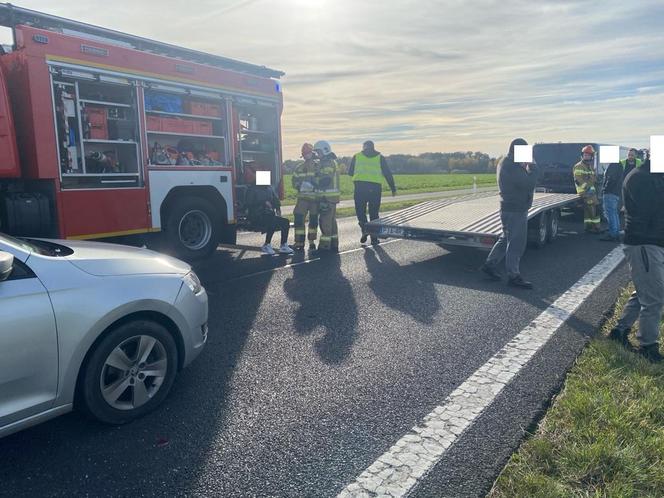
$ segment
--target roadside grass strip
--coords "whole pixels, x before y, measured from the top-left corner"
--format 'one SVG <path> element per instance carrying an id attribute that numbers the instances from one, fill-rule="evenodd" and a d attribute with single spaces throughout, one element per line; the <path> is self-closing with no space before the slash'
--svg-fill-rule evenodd
<path id="1" fill-rule="evenodd" d="M 603 338 L 592 340 L 567 376 L 564 387 L 534 433 L 521 446 L 518 452 L 513 455 L 494 485 L 489 498 L 516 497 L 664 497 L 664 365 L 654 365 L 618 344 Z M 605 336 L 615 324 L 632 290 L 628 287 L 618 300 L 614 316 L 603 327 L 602 332 Z"/>
<path id="2" fill-rule="evenodd" d="M 445 191 L 473 187 L 474 177 L 478 187 L 487 187 L 497 185 L 496 173 L 460 174 L 442 174 L 415 174 L 393 175 L 399 195 Z M 354 184 L 351 177 L 345 174 L 340 176 L 340 182 L 341 200 L 353 199 Z M 295 202 L 298 195 L 292 185 L 292 175 L 284 175 L 284 182 L 285 194 L 284 205 Z M 384 179 L 382 189 L 385 195 L 389 195 L 389 187 Z"/>
<path id="3" fill-rule="evenodd" d="M 396 497 L 408 495 L 442 458 L 447 451 L 491 404 L 502 391 L 534 356 L 553 336 L 565 322 L 592 293 L 615 269 L 623 260 L 622 248 L 617 247 L 606 256 L 465 381 L 450 394 L 419 423 L 400 439 L 345 488 L 337 495 L 344 498 L 385 496 Z"/>

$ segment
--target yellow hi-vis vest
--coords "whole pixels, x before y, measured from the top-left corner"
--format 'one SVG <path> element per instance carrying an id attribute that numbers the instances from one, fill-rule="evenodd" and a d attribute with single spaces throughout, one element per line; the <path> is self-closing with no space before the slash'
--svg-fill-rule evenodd
<path id="1" fill-rule="evenodd" d="M 373 157 L 368 157 L 361 152 L 354 155 L 355 165 L 353 177 L 352 176 L 353 181 L 362 181 L 382 184 L 381 156 L 378 154 Z"/>

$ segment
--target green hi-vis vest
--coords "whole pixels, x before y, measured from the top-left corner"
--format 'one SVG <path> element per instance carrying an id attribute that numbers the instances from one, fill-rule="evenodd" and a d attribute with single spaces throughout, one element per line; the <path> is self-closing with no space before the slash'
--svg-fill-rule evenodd
<path id="1" fill-rule="evenodd" d="M 355 165 L 353 177 L 353 181 L 362 181 L 382 184 L 381 158 L 380 153 L 373 157 L 368 157 L 361 152 L 354 155 Z"/>
<path id="2" fill-rule="evenodd" d="M 639 168 L 642 166 L 642 162 L 640 159 L 636 158 L 635 161 L 635 168 Z M 626 169 L 627 161 L 628 160 L 624 159 L 620 161 L 620 162 L 623 168 L 623 170 Z"/>

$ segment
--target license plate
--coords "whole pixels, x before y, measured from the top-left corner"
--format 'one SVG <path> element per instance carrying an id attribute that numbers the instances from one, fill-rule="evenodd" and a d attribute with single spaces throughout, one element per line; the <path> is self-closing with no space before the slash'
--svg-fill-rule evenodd
<path id="1" fill-rule="evenodd" d="M 404 230 L 403 228 L 395 227 L 381 227 L 380 232 L 381 235 L 391 236 L 402 237 L 404 236 Z"/>

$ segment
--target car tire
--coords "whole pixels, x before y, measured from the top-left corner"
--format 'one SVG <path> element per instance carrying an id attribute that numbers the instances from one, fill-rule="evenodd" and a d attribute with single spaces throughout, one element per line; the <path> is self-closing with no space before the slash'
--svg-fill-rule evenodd
<path id="1" fill-rule="evenodd" d="M 546 244 L 548 232 L 548 217 L 547 213 L 541 213 L 529 221 L 528 226 L 528 242 L 531 247 L 538 249 L 542 248 Z"/>
<path id="2" fill-rule="evenodd" d="M 116 425 L 127 423 L 148 413 L 161 404 L 172 387 L 178 368 L 178 352 L 174 339 L 168 330 L 160 324 L 150 320 L 135 320 L 121 325 L 107 333 L 92 351 L 83 368 L 79 386 L 79 398 L 86 412 L 95 419 L 104 423 Z M 149 352 L 145 358 L 138 357 L 143 344 L 142 353 Z M 146 376 L 143 372 L 150 374 L 160 374 Z"/>
<path id="3" fill-rule="evenodd" d="M 547 227 L 547 233 L 546 242 L 551 243 L 557 238 L 559 230 L 560 214 L 559 209 L 554 209 L 548 212 L 547 219 L 548 226 Z"/>
<path id="4" fill-rule="evenodd" d="M 220 235 L 222 224 L 219 213 L 210 202 L 202 198 L 190 197 L 185 197 L 178 200 L 168 212 L 166 224 L 166 233 L 170 247 L 179 258 L 190 261 L 200 259 L 208 256 L 216 250 Z"/>

